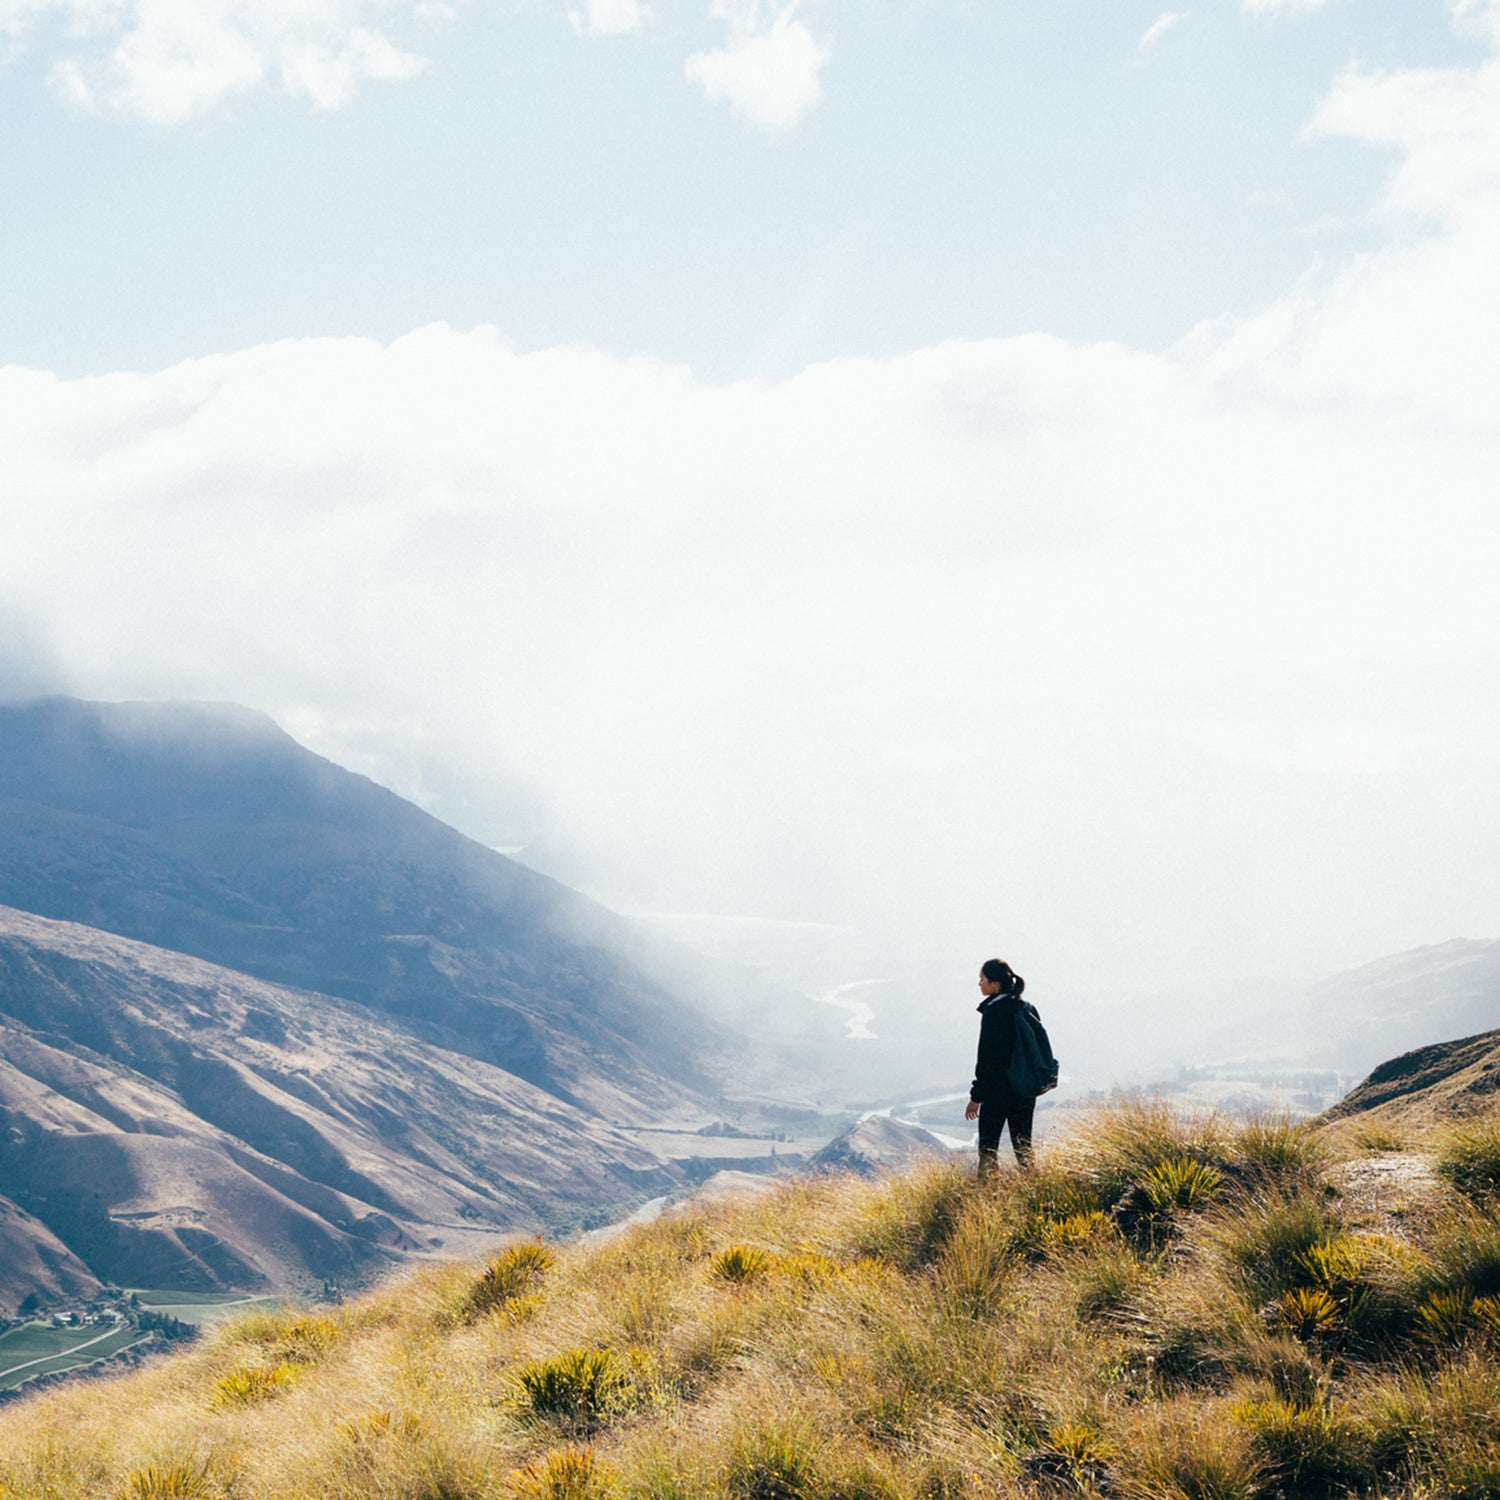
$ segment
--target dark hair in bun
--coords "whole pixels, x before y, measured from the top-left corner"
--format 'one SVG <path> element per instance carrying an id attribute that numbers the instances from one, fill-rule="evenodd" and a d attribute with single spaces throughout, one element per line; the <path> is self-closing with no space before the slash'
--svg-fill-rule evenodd
<path id="1" fill-rule="evenodd" d="M 1002 994 L 1018 997 L 1024 992 L 1025 980 L 1013 971 L 1008 964 L 997 958 L 991 958 L 983 963 L 980 972 L 983 979 L 1000 985 Z"/>

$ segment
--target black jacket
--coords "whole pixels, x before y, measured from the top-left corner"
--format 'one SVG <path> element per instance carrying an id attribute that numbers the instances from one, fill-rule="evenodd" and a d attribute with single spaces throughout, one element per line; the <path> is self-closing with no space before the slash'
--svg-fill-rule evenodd
<path id="1" fill-rule="evenodd" d="M 971 1086 L 970 1100 L 982 1103 L 1010 1097 L 1012 1092 L 1006 1082 L 1006 1073 L 1012 1060 L 1016 1043 L 1017 1019 L 1023 1002 L 1020 996 L 1000 994 L 985 999 L 977 1008 L 982 1018 L 976 1064 L 976 1075 Z"/>

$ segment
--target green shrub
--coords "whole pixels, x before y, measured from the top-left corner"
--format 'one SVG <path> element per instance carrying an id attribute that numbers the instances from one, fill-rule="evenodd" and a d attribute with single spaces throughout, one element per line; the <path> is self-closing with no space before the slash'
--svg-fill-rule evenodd
<path id="1" fill-rule="evenodd" d="M 1336 1212 L 1321 1195 L 1305 1187 L 1288 1192 L 1275 1191 L 1236 1206 L 1234 1213 L 1218 1219 L 1213 1228 L 1212 1242 L 1229 1265 L 1245 1293 L 1258 1303 L 1272 1303 L 1294 1287 L 1308 1284 L 1309 1274 L 1304 1258 L 1308 1252 L 1333 1240 L 1342 1229 Z"/>
<path id="2" fill-rule="evenodd" d="M 1500 1295 L 1500 1220 L 1482 1211 L 1467 1208 L 1448 1217 L 1436 1226 L 1430 1237 L 1431 1262 L 1424 1279 L 1428 1291 L 1465 1290 L 1477 1297 Z"/>
<path id="3" fill-rule="evenodd" d="M 1018 1177 L 1011 1186 L 1008 1197 L 998 1206 L 1000 1215 L 994 1231 L 1007 1239 L 1013 1252 L 1036 1259 L 1077 1239 L 1099 1233 L 1108 1222 L 1104 1212 L 1113 1202 L 1088 1175 L 1061 1165 L 1046 1164 Z"/>
<path id="4" fill-rule="evenodd" d="M 1333 1413 L 1326 1404 L 1303 1405 L 1279 1398 L 1240 1405 L 1234 1413 L 1253 1433 L 1256 1452 L 1271 1475 L 1291 1490 L 1315 1486 L 1322 1489 L 1357 1487 L 1372 1476 L 1368 1441 L 1361 1426 Z"/>
<path id="5" fill-rule="evenodd" d="M 502 1310 L 511 1299 L 518 1298 L 531 1289 L 554 1263 L 555 1256 L 547 1246 L 537 1239 L 510 1244 L 493 1257 L 466 1296 L 463 1306 L 464 1317 L 475 1318 Z"/>
<path id="6" fill-rule="evenodd" d="M 1472 1299 L 1465 1289 L 1430 1294 L 1417 1308 L 1417 1319 L 1423 1334 L 1435 1343 L 1450 1344 L 1458 1342 L 1467 1330 Z"/>
<path id="7" fill-rule="evenodd" d="M 775 1258 L 768 1252 L 758 1247 L 732 1244 L 711 1259 L 708 1273 L 711 1279 L 737 1285 L 742 1285 L 764 1279 L 775 1264 Z"/>
<path id="8" fill-rule="evenodd" d="M 1306 1285 L 1320 1289 L 1332 1295 L 1345 1295 L 1365 1282 L 1368 1268 L 1368 1257 L 1362 1245 L 1351 1235 L 1341 1233 L 1313 1244 L 1296 1255 L 1296 1264 L 1306 1278 Z"/>
<path id="9" fill-rule="evenodd" d="M 1084 1492 L 1108 1489 L 1110 1484 L 1110 1465 L 1119 1455 L 1119 1447 L 1102 1435 L 1095 1425 L 1082 1421 L 1071 1421 L 1055 1425 L 1047 1431 L 1044 1445 L 1027 1456 L 1022 1463 L 1022 1475 L 1033 1481 L 1049 1482 L 1054 1486 Z"/>
<path id="10" fill-rule="evenodd" d="M 1076 1159 L 1105 1201 L 1100 1207 L 1114 1202 L 1131 1183 L 1138 1182 L 1166 1161 L 1184 1158 L 1222 1167 L 1230 1158 L 1230 1133 L 1226 1122 L 1216 1114 L 1179 1114 L 1162 1099 L 1130 1097 L 1093 1114 L 1076 1129 L 1067 1149 L 1070 1157 Z"/>
<path id="11" fill-rule="evenodd" d="M 213 1388 L 215 1405 L 224 1406 L 252 1404 L 272 1398 L 288 1390 L 295 1378 L 294 1369 L 284 1364 L 271 1367 L 243 1366 L 229 1372 L 216 1381 Z"/>
<path id="12" fill-rule="evenodd" d="M 1047 1224 L 1045 1234 L 1047 1248 L 1065 1251 L 1092 1250 L 1105 1242 L 1117 1238 L 1113 1220 L 1097 1208 L 1069 1214 L 1064 1218 Z"/>
<path id="13" fill-rule="evenodd" d="M 1426 1270 L 1421 1258 L 1401 1243 L 1382 1235 L 1366 1234 L 1352 1235 L 1340 1232 L 1298 1254 L 1295 1265 L 1305 1286 L 1327 1293 L 1337 1307 L 1340 1327 L 1359 1348 L 1371 1352 L 1403 1344 L 1414 1326 Z"/>
<path id="14" fill-rule="evenodd" d="M 905 1271 L 917 1271 L 934 1261 L 950 1238 L 961 1216 L 974 1198 L 974 1189 L 962 1165 L 945 1164 L 898 1177 L 886 1187 L 869 1207 L 856 1232 L 854 1247 L 859 1254 L 881 1259 Z"/>
<path id="15" fill-rule="evenodd" d="M 1160 1215 L 1169 1214 L 1175 1210 L 1190 1211 L 1201 1208 L 1220 1191 L 1223 1180 L 1222 1174 L 1213 1167 L 1189 1157 L 1170 1157 L 1150 1169 L 1141 1180 L 1141 1185 L 1154 1211 Z"/>
<path id="16" fill-rule="evenodd" d="M 1323 1287 L 1295 1287 L 1284 1293 L 1277 1303 L 1276 1313 L 1279 1324 L 1294 1336 L 1304 1342 L 1329 1338 L 1341 1328 L 1342 1322 L 1339 1306 Z"/>
<path id="17" fill-rule="evenodd" d="M 1492 1295 L 1474 1298 L 1469 1310 L 1476 1327 L 1484 1331 L 1491 1336 L 1500 1336 L 1500 1298 Z"/>
<path id="18" fill-rule="evenodd" d="M 582 1431 L 598 1426 L 622 1406 L 628 1387 L 626 1373 L 609 1350 L 575 1348 L 558 1355 L 529 1362 L 518 1369 L 514 1376 L 523 1405 L 534 1417 Z"/>
<path id="19" fill-rule="evenodd" d="M 340 1336 L 339 1324 L 327 1315 L 308 1315 L 294 1318 L 287 1322 L 271 1343 L 272 1350 L 278 1359 L 290 1364 L 315 1364 L 327 1358 Z"/>

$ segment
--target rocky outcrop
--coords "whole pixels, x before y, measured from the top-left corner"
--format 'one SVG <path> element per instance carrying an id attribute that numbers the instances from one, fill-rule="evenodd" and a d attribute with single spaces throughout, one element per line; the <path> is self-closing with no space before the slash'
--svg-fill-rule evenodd
<path id="1" fill-rule="evenodd" d="M 811 1166 L 826 1171 L 845 1171 L 869 1178 L 906 1169 L 924 1162 L 951 1159 L 954 1153 L 927 1130 L 883 1115 L 872 1115 L 856 1123 L 837 1137 L 813 1157 Z"/>

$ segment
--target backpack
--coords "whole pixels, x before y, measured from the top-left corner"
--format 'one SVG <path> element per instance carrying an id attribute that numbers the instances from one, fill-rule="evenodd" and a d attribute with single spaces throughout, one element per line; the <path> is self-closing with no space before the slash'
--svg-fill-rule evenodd
<path id="1" fill-rule="evenodd" d="M 1059 1065 L 1053 1054 L 1048 1037 L 1038 1012 L 1033 1005 L 1022 1001 L 1017 1013 L 1016 1024 L 1016 1041 L 1011 1062 L 1006 1073 L 1006 1084 L 1017 1096 L 1034 1098 L 1057 1087 L 1059 1079 Z"/>

